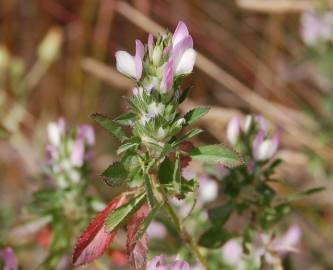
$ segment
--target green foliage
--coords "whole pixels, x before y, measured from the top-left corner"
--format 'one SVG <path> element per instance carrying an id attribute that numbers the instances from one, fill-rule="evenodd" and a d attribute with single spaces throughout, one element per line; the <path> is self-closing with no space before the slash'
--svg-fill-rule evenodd
<path id="1" fill-rule="evenodd" d="M 190 125 L 194 123 L 206 114 L 208 113 L 209 109 L 210 108 L 199 108 L 201 107 L 193 109 L 187 113 L 184 117 L 186 121 L 187 124 Z"/>
<path id="2" fill-rule="evenodd" d="M 125 133 L 121 127 L 116 124 L 110 119 L 107 117 L 96 113 L 92 115 L 92 118 L 101 126 L 116 137 L 118 139 L 121 141 L 123 141 L 127 139 L 127 137 Z"/>
<path id="3" fill-rule="evenodd" d="M 122 163 L 118 162 L 115 162 L 106 169 L 102 174 L 106 183 L 111 186 L 118 186 L 124 184 L 127 180 L 128 182 L 128 176 L 129 174 Z"/>
<path id="4" fill-rule="evenodd" d="M 107 218 L 105 224 L 106 230 L 109 232 L 113 231 L 124 222 L 137 210 L 142 206 L 145 200 L 145 194 L 140 194 L 132 199 L 127 203 L 113 211 Z"/>
<path id="5" fill-rule="evenodd" d="M 239 155 L 235 152 L 221 145 L 205 145 L 197 148 L 193 149 L 189 152 L 189 155 L 194 159 L 196 159 L 204 162 L 209 164 L 213 164 L 220 163 L 228 167 L 233 167 L 241 165 L 243 162 Z"/>
<path id="6" fill-rule="evenodd" d="M 229 218 L 234 210 L 235 210 L 234 205 L 230 203 L 228 203 L 226 204 L 221 206 L 215 207 L 208 209 L 208 216 L 211 222 L 214 226 L 223 226 Z"/>
<path id="7" fill-rule="evenodd" d="M 236 237 L 236 235 L 225 230 L 220 227 L 216 226 L 213 226 L 203 233 L 200 237 L 198 243 L 201 246 L 208 248 L 215 249 L 219 248 L 224 245 L 227 241 L 235 237 Z"/>

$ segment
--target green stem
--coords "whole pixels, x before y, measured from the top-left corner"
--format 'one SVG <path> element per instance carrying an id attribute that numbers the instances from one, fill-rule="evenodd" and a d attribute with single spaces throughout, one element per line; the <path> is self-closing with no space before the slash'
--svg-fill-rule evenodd
<path id="1" fill-rule="evenodd" d="M 193 239 L 191 235 L 189 234 L 184 226 L 184 225 L 178 217 L 166 198 L 165 199 L 165 206 L 175 225 L 182 239 L 188 244 L 192 251 L 196 256 L 198 260 L 202 263 L 206 270 L 211 270 L 211 268 L 208 263 L 204 257 L 201 253 L 196 243 Z"/>

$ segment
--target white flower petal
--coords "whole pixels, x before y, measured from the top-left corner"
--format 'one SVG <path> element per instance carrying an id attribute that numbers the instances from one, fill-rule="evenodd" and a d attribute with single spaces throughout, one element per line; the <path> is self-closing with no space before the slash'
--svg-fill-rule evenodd
<path id="1" fill-rule="evenodd" d="M 196 58 L 196 53 L 194 49 L 190 48 L 191 49 L 187 49 L 181 57 L 181 58 L 177 65 L 176 70 L 176 75 L 188 74 L 192 72 L 193 68 Z"/>
<path id="2" fill-rule="evenodd" d="M 61 136 L 59 128 L 57 124 L 58 123 L 52 122 L 48 124 L 47 129 L 48 136 L 49 140 L 53 145 L 58 146 L 60 142 Z"/>
<path id="3" fill-rule="evenodd" d="M 115 55 L 116 59 L 116 66 L 118 71 L 123 74 L 130 77 L 135 78 L 136 78 L 136 66 L 134 57 L 127 52 L 125 51 L 117 51 Z"/>

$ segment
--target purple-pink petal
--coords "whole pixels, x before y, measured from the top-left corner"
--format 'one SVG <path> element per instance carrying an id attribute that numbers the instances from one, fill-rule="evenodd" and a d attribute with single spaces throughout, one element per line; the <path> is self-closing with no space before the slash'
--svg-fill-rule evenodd
<path id="1" fill-rule="evenodd" d="M 153 53 L 154 39 L 152 34 L 150 33 L 149 32 L 148 39 L 148 53 L 150 58 L 152 58 Z"/>
<path id="2" fill-rule="evenodd" d="M 188 48 L 193 48 L 193 40 L 191 36 L 188 36 L 180 42 L 173 48 L 171 53 L 171 57 L 173 61 L 174 69 L 175 70 L 182 56 Z"/>
<path id="3" fill-rule="evenodd" d="M 173 35 L 172 40 L 174 46 L 181 41 L 186 38 L 189 34 L 188 28 L 187 27 L 185 23 L 181 21 L 180 20 Z"/>
<path id="4" fill-rule="evenodd" d="M 171 89 L 173 84 L 173 76 L 174 72 L 173 65 L 173 61 L 171 58 L 168 62 L 164 72 L 160 87 L 162 92 L 165 92 Z"/>
<path id="5" fill-rule="evenodd" d="M 83 125 L 79 127 L 79 129 L 78 134 L 80 138 L 84 139 L 84 140 L 87 144 L 91 146 L 94 145 L 95 141 L 95 136 L 94 131 L 92 127 L 93 126 L 87 125 Z"/>
<path id="6" fill-rule="evenodd" d="M 144 57 L 144 47 L 143 43 L 139 40 L 135 40 L 136 47 L 136 51 L 135 56 L 140 56 L 138 57 L 142 60 Z"/>
<path id="7" fill-rule="evenodd" d="M 75 166 L 80 167 L 83 165 L 84 159 L 84 143 L 83 139 L 79 138 L 74 142 L 73 146 L 71 158 L 71 163 Z"/>
<path id="8" fill-rule="evenodd" d="M 142 75 L 143 66 L 142 62 L 144 55 L 144 46 L 140 40 L 137 40 L 135 41 L 136 45 L 136 51 L 134 59 L 136 72 L 136 79 L 139 81 Z"/>

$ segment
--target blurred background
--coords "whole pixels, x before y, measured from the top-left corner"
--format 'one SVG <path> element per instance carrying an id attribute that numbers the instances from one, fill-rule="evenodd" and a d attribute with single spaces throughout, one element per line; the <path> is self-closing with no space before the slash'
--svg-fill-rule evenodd
<path id="1" fill-rule="evenodd" d="M 289 218 L 302 227 L 303 237 L 300 252 L 295 255 L 296 269 L 333 269 L 333 235 L 332 231 L 333 207 L 332 179 L 333 175 L 333 91 L 332 87 L 333 57 L 333 20 L 330 11 L 333 7 L 332 1 L 282 0 L 134 0 L 130 1 L 112 0 L 37 0 L 33 1 L 17 0 L 0 0 L 0 225 L 1 231 L 15 224 L 17 216 L 39 184 L 40 168 L 45 156 L 46 128 L 47 123 L 63 116 L 73 125 L 92 122 L 90 115 L 96 111 L 114 118 L 126 109 L 123 97 L 130 91 L 132 83 L 115 70 L 114 52 L 121 49 L 134 53 L 134 40 L 139 39 L 145 42 L 149 32 L 156 34 L 167 29 L 173 31 L 179 20 L 183 20 L 189 27 L 198 55 L 196 67 L 192 75 L 187 78 L 186 84 L 195 85 L 188 101 L 184 103 L 181 109 L 187 112 L 192 106 L 203 105 L 213 108 L 198 124 L 207 131 L 199 140 L 226 143 L 225 126 L 233 115 L 262 114 L 276 126 L 282 129 L 282 144 L 279 156 L 287 162 L 278 174 L 290 182 L 292 190 L 300 190 L 315 186 L 327 186 L 326 191 L 297 203 L 294 207 L 295 213 Z M 97 137 L 96 153 L 93 163 L 95 169 L 90 182 L 107 201 L 112 191 L 104 187 L 98 176 L 114 157 L 116 142 L 106 132 L 96 127 Z"/>

